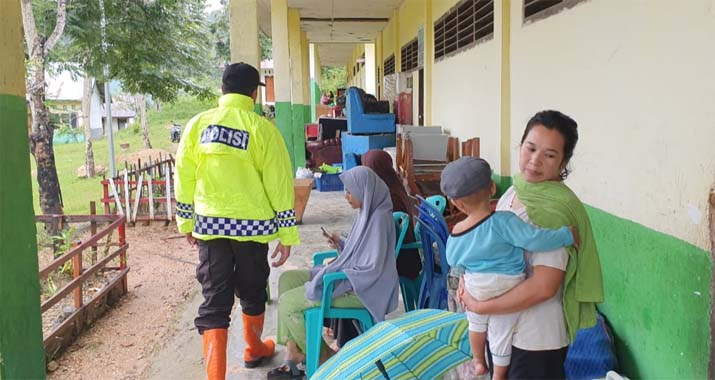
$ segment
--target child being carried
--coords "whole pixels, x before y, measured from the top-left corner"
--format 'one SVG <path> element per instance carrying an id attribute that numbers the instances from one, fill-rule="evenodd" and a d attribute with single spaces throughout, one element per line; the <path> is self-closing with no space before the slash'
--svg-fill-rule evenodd
<path id="1" fill-rule="evenodd" d="M 552 250 L 571 245 L 578 247 L 578 235 L 573 227 L 565 226 L 555 230 L 537 228 L 521 220 L 516 214 L 506 211 L 491 212 L 490 199 L 497 190 L 491 178 L 491 168 L 485 160 L 472 157 L 463 157 L 445 166 L 441 176 L 441 190 L 454 206 L 468 217 L 455 225 L 446 245 L 446 255 L 449 265 L 465 271 L 464 278 L 466 291 L 479 300 L 485 300 L 499 296 L 514 287 L 525 279 L 525 266 L 524 250 L 535 252 Z M 481 315 L 467 311 L 470 344 L 474 358 L 477 376 L 484 374 L 488 371 L 485 359 L 485 343 L 488 338 L 494 366 L 492 380 L 506 380 L 511 355 L 513 330 L 520 313 L 497 315 Z"/>

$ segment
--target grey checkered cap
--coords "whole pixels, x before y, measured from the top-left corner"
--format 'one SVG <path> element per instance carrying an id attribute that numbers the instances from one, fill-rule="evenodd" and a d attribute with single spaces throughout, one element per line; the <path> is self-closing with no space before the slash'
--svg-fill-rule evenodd
<path id="1" fill-rule="evenodd" d="M 466 156 L 452 162 L 447 165 L 442 171 L 440 185 L 441 191 L 449 198 L 460 198 L 481 190 L 485 188 L 491 184 L 491 169 L 488 162 L 480 158 Z"/>

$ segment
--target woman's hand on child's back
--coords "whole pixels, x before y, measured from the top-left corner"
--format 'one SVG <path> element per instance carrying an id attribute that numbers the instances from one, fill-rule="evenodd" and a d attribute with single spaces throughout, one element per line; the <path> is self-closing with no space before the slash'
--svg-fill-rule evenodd
<path id="1" fill-rule="evenodd" d="M 580 243 L 579 235 L 578 234 L 578 230 L 573 226 L 568 226 L 568 227 L 572 234 L 574 243 L 573 242 L 573 246 L 577 249 L 579 249 Z"/>

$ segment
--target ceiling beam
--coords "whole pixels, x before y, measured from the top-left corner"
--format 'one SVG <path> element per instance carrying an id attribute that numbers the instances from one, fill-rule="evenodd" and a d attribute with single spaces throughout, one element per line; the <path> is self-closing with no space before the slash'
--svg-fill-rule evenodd
<path id="1" fill-rule="evenodd" d="M 390 18 L 321 18 L 305 17 L 301 17 L 300 21 L 311 22 L 388 22 Z"/>

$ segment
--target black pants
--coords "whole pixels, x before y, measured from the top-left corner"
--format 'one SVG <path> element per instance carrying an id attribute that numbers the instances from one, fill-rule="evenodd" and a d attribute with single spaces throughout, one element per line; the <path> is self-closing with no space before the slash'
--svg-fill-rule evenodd
<path id="1" fill-rule="evenodd" d="M 270 270 L 267 257 L 268 249 L 268 244 L 252 242 L 240 242 L 229 239 L 216 239 L 207 241 L 198 240 L 199 252 L 199 263 L 196 270 L 196 277 L 202 287 L 204 302 L 200 305 L 195 323 L 200 335 L 206 329 L 228 328 L 230 323 L 230 315 L 234 302 L 234 294 L 239 298 L 243 313 L 252 316 L 256 316 L 264 313 L 267 296 L 265 291 Z"/>
<path id="2" fill-rule="evenodd" d="M 564 365 L 569 347 L 554 350 L 534 351 L 523 350 L 516 347 L 512 346 L 511 362 L 508 373 L 508 379 L 513 380 L 562 380 L 566 379 Z M 487 358 L 491 373 L 492 366 L 491 353 L 487 342 Z"/>

